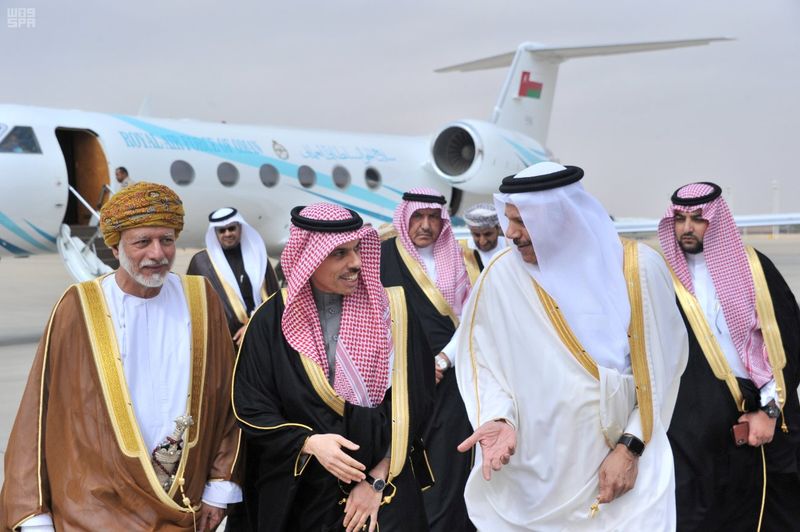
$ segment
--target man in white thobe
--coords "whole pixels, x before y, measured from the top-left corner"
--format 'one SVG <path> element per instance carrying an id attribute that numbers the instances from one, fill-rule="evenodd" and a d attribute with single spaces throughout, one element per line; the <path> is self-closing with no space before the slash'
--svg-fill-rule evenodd
<path id="1" fill-rule="evenodd" d="M 643 245 L 620 241 L 604 208 L 576 182 L 584 175 L 582 169 L 542 162 L 504 180 L 495 201 L 503 232 L 515 245 L 498 255 L 483 272 L 469 299 L 458 334 L 457 380 L 475 433 L 458 447 L 465 452 L 478 442 L 481 448 L 464 493 L 470 517 L 480 531 L 622 530 L 666 531 L 675 529 L 674 476 L 671 451 L 666 434 L 687 352 L 686 333 L 674 301 L 668 269 L 658 253 Z"/>

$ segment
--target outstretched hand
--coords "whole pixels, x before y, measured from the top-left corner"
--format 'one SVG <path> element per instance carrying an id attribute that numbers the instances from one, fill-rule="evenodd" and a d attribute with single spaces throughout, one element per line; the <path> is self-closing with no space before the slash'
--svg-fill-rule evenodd
<path id="1" fill-rule="evenodd" d="M 499 471 L 504 465 L 508 464 L 511 456 L 515 453 L 516 443 L 516 430 L 512 425 L 502 420 L 494 420 L 483 424 L 469 437 L 460 444 L 457 448 L 459 452 L 466 452 L 479 442 L 482 452 L 482 472 L 485 480 L 490 480 L 492 470 Z"/>

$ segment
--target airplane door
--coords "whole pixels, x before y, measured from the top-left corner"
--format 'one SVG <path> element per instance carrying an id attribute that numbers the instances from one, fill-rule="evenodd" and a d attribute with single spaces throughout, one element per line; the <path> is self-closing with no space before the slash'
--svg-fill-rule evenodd
<path id="1" fill-rule="evenodd" d="M 68 269 L 77 281 L 85 281 L 109 272 L 118 265 L 111 252 L 104 244 L 98 228 L 99 216 L 95 215 L 100 209 L 108 193 L 110 180 L 108 162 L 97 135 L 91 130 L 56 128 L 56 135 L 64 158 L 69 184 L 72 189 L 69 194 L 65 214 L 57 240 L 57 247 Z"/>
<path id="2" fill-rule="evenodd" d="M 92 208 L 98 210 L 105 198 L 106 190 L 105 186 L 110 183 L 108 162 L 97 135 L 92 130 L 84 130 L 64 128 L 56 128 L 56 135 L 64 157 L 67 170 L 69 183 Z M 74 194 L 70 194 L 63 222 L 71 226 L 76 225 L 89 225 L 92 221 L 92 215 L 88 209 Z"/>

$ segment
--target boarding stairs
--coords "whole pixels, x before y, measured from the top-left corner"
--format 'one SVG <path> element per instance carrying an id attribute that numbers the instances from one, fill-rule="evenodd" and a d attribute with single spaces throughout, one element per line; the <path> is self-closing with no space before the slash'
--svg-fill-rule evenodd
<path id="1" fill-rule="evenodd" d="M 98 211 L 107 192 L 111 193 L 106 184 L 102 190 L 95 208 L 70 185 L 69 191 L 89 212 L 91 216 L 88 224 L 62 224 L 57 239 L 57 248 L 69 272 L 77 282 L 88 281 L 115 270 L 119 265 L 113 254 L 112 250 L 105 245 L 99 227 L 100 217 Z"/>

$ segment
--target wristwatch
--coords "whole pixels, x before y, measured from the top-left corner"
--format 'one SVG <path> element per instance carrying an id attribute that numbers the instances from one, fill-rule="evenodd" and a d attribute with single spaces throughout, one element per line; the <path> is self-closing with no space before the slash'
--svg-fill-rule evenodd
<path id="1" fill-rule="evenodd" d="M 380 478 L 376 479 L 372 477 L 367 473 L 365 476 L 365 481 L 372 487 L 374 491 L 378 492 L 382 492 L 386 485 L 386 481 Z"/>
<path id="2" fill-rule="evenodd" d="M 780 408 L 776 404 L 773 398 L 767 405 L 761 406 L 761 410 L 765 412 L 770 419 L 776 419 L 780 416 L 781 412 Z"/>
<path id="3" fill-rule="evenodd" d="M 450 364 L 447 359 L 446 359 L 438 354 L 435 356 L 435 360 L 436 368 L 442 371 L 442 372 L 446 371 L 450 368 Z"/>
<path id="4" fill-rule="evenodd" d="M 632 434 L 624 433 L 619 439 L 617 443 L 626 446 L 631 453 L 638 457 L 642 455 L 645 449 L 645 443 L 637 437 Z"/>

